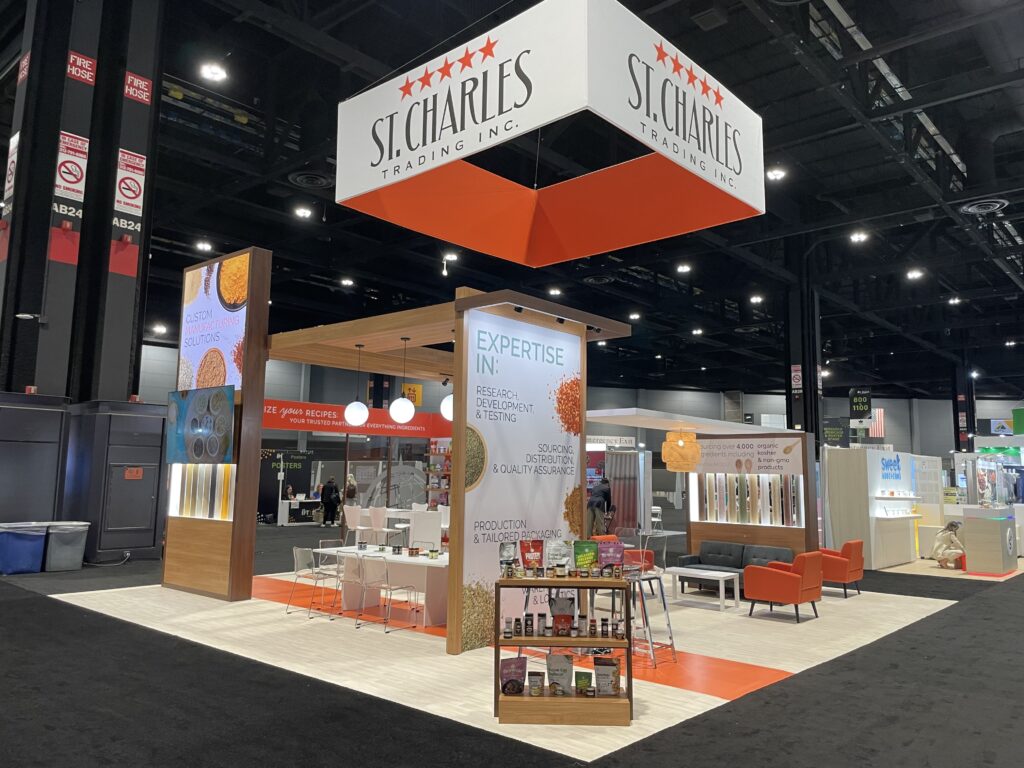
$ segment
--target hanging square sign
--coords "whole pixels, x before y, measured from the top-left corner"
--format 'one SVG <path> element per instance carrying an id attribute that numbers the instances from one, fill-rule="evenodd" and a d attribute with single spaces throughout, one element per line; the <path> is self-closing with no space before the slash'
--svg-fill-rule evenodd
<path id="1" fill-rule="evenodd" d="M 761 119 L 714 77 L 615 0 L 545 0 L 516 17 L 388 81 L 339 105 L 336 199 L 340 204 L 434 237 L 529 266 L 542 266 L 670 237 L 761 214 L 765 209 Z M 464 159 L 582 111 L 591 112 L 652 150 L 641 157 L 593 172 L 569 158 L 565 162 L 583 175 L 539 189 L 514 183 Z M 542 151 L 545 132 L 540 129 L 537 153 Z"/>

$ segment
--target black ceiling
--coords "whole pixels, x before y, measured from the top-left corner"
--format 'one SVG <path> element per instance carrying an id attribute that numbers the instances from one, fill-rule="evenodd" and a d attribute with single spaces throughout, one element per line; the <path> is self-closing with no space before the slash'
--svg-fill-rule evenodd
<path id="1" fill-rule="evenodd" d="M 853 384 L 900 396 L 946 396 L 953 363 L 961 359 L 978 372 L 978 394 L 1019 398 L 1024 394 L 1024 331 L 1021 222 L 1024 214 L 1024 3 L 999 0 L 757 0 L 627 0 L 623 3 L 723 82 L 764 118 L 766 166 L 786 169 L 783 181 L 769 182 L 767 215 L 703 232 L 535 271 L 459 248 L 460 260 L 442 277 L 440 260 L 448 245 L 333 204 L 335 104 L 385 76 L 411 68 L 434 46 L 452 47 L 534 4 L 533 0 L 193 0 L 168 4 L 147 323 L 175 327 L 181 268 L 203 257 L 194 242 L 207 238 L 219 252 L 256 244 L 274 250 L 273 332 L 450 300 L 456 285 L 516 289 L 546 296 L 550 286 L 563 290 L 559 301 L 624 320 L 639 311 L 633 339 L 590 350 L 589 380 L 603 385 L 781 391 L 786 377 L 784 318 L 800 255 L 808 252 L 813 281 L 820 291 L 826 393 L 840 394 Z M 541 137 L 538 175 L 541 185 L 633 156 L 638 148 L 619 133 L 579 117 Z M 538 138 L 534 133 L 480 160 L 512 177 L 534 176 Z M 201 81 L 197 67 L 208 59 L 222 62 L 230 77 L 219 86 Z M 726 23 L 705 31 L 693 19 L 711 4 L 726 10 Z M 1008 203 L 998 212 L 977 215 L 964 205 L 994 198 Z M 312 218 L 300 221 L 292 212 L 298 204 L 314 208 Z M 855 229 L 870 234 L 860 245 L 848 239 Z M 911 282 L 906 273 L 916 267 L 924 276 Z M 869 44 L 882 59 L 861 55 Z"/>

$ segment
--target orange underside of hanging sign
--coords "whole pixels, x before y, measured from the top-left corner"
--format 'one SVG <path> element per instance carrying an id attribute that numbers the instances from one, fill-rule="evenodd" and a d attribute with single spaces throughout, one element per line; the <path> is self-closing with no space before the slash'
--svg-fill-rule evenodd
<path id="1" fill-rule="evenodd" d="M 535 191 L 464 161 L 454 161 L 436 169 L 341 202 L 345 206 L 432 237 L 527 266 L 540 267 L 651 242 L 754 216 L 761 213 L 658 153 L 651 154 Z"/>

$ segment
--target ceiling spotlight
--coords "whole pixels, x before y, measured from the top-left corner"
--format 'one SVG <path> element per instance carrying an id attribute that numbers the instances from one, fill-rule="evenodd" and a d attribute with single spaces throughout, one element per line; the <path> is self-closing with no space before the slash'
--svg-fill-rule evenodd
<path id="1" fill-rule="evenodd" d="M 762 296 L 758 295 L 752 295 L 750 298 L 750 303 L 756 305 L 761 304 L 764 300 Z"/>
<path id="2" fill-rule="evenodd" d="M 638 447 L 642 449 L 646 447 L 646 444 L 643 442 L 639 442 L 638 445 Z"/>
<path id="3" fill-rule="evenodd" d="M 705 366 L 701 366 L 700 369 L 702 371 L 706 371 L 707 369 L 707 367 Z"/>
<path id="4" fill-rule="evenodd" d="M 907 279 L 912 280 L 916 280 L 921 278 L 925 274 L 922 270 L 917 268 L 909 269 L 906 275 Z"/>
<path id="5" fill-rule="evenodd" d="M 268 300 L 268 305 L 272 305 L 272 300 Z"/>
<path id="6" fill-rule="evenodd" d="M 850 234 L 849 239 L 854 243 L 862 243 L 868 239 L 868 235 L 865 231 L 857 230 Z"/>
<path id="7" fill-rule="evenodd" d="M 641 316 L 639 312 L 633 312 L 628 315 L 629 320 L 635 321 L 640 320 Z"/>
<path id="8" fill-rule="evenodd" d="M 948 299 L 948 305 L 958 305 L 963 301 L 959 296 L 954 296 Z"/>
<path id="9" fill-rule="evenodd" d="M 167 333 L 168 329 L 166 325 L 159 323 L 153 326 L 153 332 L 157 335 L 164 335 Z"/>
<path id="10" fill-rule="evenodd" d="M 831 376 L 831 371 L 828 369 L 822 369 L 821 374 L 822 377 L 825 378 Z"/>
<path id="11" fill-rule="evenodd" d="M 205 240 L 200 240 L 195 243 L 195 248 L 202 252 L 208 252 L 212 251 L 213 246 L 209 241 Z"/>
<path id="12" fill-rule="evenodd" d="M 200 76 L 204 79 L 213 82 L 222 82 L 228 77 L 227 73 L 223 66 L 217 63 L 211 62 L 205 62 L 200 67 Z"/>
<path id="13" fill-rule="evenodd" d="M 971 432 L 967 434 L 968 439 L 974 439 L 975 435 L 973 432 Z"/>
<path id="14" fill-rule="evenodd" d="M 980 375 L 980 373 L 976 370 L 972 370 L 970 373 L 970 377 L 973 379 L 977 379 Z"/>
<path id="15" fill-rule="evenodd" d="M 548 294 L 551 296 L 560 296 L 562 293 L 561 289 L 557 288 L 558 287 L 553 287 L 548 290 Z"/>
<path id="16" fill-rule="evenodd" d="M 15 314 L 15 318 L 21 320 L 31 320 L 39 318 L 39 315 L 31 313 L 21 312 Z"/>
<path id="17" fill-rule="evenodd" d="M 661 354 L 656 354 L 655 357 L 656 360 L 660 360 L 663 359 L 663 355 Z"/>
<path id="18" fill-rule="evenodd" d="M 766 172 L 766 176 L 768 180 L 773 181 L 778 181 L 784 178 L 787 172 L 781 167 L 773 167 Z"/>
<path id="19" fill-rule="evenodd" d="M 679 264 L 675 270 L 679 273 L 683 273 L 683 274 L 691 272 L 692 267 L 688 264 Z"/>
<path id="20" fill-rule="evenodd" d="M 307 219 L 311 217 L 313 213 L 312 209 L 306 206 L 300 206 L 293 209 L 296 216 L 303 219 Z"/>
<path id="21" fill-rule="evenodd" d="M 449 252 L 444 254 L 443 259 L 447 262 L 453 262 L 458 260 L 458 254 L 454 252 Z"/>
<path id="22" fill-rule="evenodd" d="M 597 342 L 597 346 L 602 347 L 606 346 L 608 341 L 604 340 L 600 340 L 598 341 Z"/>
<path id="23" fill-rule="evenodd" d="M 1008 340 L 1004 343 L 1006 347 L 1012 347 L 1016 346 L 1017 342 L 1014 340 Z"/>
<path id="24" fill-rule="evenodd" d="M 695 328 L 691 330 L 691 334 L 697 336 L 699 336 L 703 334 L 703 330 L 700 328 Z"/>
<path id="25" fill-rule="evenodd" d="M 350 278 L 346 277 L 340 280 L 340 284 L 345 287 L 350 287 L 354 286 L 354 280 Z"/>

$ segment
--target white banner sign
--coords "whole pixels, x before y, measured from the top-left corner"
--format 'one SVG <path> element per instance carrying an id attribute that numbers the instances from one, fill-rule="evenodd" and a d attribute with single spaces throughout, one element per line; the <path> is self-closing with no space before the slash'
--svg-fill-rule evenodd
<path id="1" fill-rule="evenodd" d="M 5 174 L 3 200 L 8 200 L 13 196 L 15 183 L 20 133 L 20 131 L 15 133 L 10 137 Z"/>
<path id="2" fill-rule="evenodd" d="M 490 642 L 491 620 L 479 610 L 480 601 L 493 594 L 493 583 L 499 572 L 499 543 L 531 539 L 574 539 L 565 510 L 574 501 L 582 513 L 580 449 L 581 411 L 581 340 L 575 335 L 475 310 L 467 312 L 466 335 L 468 346 L 466 483 L 463 562 L 464 600 L 463 647 L 473 647 Z"/>
<path id="3" fill-rule="evenodd" d="M 696 471 L 702 473 L 722 473 L 802 475 L 804 471 L 801 437 L 790 437 L 723 439 L 701 439 L 700 444 L 702 456 Z"/>
<path id="4" fill-rule="evenodd" d="M 765 210 L 761 119 L 712 76 L 615 0 L 546 0 L 468 43 L 438 56 L 422 66 L 339 104 L 336 200 L 341 202 L 490 148 L 586 108 L 669 159 L 761 212 Z"/>

